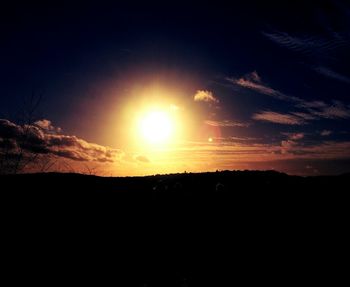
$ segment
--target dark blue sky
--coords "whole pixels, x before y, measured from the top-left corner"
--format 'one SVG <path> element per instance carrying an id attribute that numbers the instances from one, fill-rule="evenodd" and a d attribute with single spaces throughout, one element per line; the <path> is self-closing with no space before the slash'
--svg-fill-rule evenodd
<path id="1" fill-rule="evenodd" d="M 207 108 L 207 119 L 221 128 L 221 136 L 226 139 L 239 138 L 243 140 L 255 139 L 250 145 L 268 145 L 282 148 L 276 153 L 296 155 L 297 157 L 278 160 L 307 160 L 309 155 L 310 160 L 346 160 L 350 157 L 346 146 L 350 141 L 349 127 L 350 119 L 350 58 L 348 53 L 350 46 L 350 5 L 345 1 L 281 1 L 277 4 L 271 1 L 233 1 L 229 4 L 211 3 L 142 4 L 134 5 L 107 4 L 99 1 L 78 5 L 63 1 L 55 4 L 18 4 L 2 10 L 0 20 L 1 43 L 0 50 L 0 118 L 12 120 L 24 98 L 34 92 L 44 97 L 41 107 L 42 114 L 56 126 L 60 126 L 66 134 L 73 134 L 90 142 L 118 147 L 118 142 L 110 143 L 110 137 L 105 135 L 113 119 L 110 104 L 122 105 L 130 95 L 128 91 L 137 85 L 141 86 L 153 81 L 175 82 L 184 81 L 182 89 L 184 101 L 191 101 L 198 90 L 210 92 L 220 103 L 219 111 L 214 116 Z M 242 123 L 246 128 L 228 125 L 228 121 Z"/>

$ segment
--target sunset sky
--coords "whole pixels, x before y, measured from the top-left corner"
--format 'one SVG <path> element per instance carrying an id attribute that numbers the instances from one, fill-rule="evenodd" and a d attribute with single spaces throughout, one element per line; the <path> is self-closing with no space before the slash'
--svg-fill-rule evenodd
<path id="1" fill-rule="evenodd" d="M 297 175 L 339 174 L 350 170 L 350 5 L 348 1 L 305 1 L 271 1 L 234 1 L 230 5 L 175 3 L 133 5 L 105 4 L 101 0 L 80 5 L 62 1 L 55 4 L 23 4 L 0 10 L 0 154 L 5 139 L 11 140 L 14 149 L 18 147 L 18 140 L 25 128 L 20 120 L 21 107 L 31 95 L 42 96 L 35 120 L 32 124 L 29 144 L 22 148 L 52 162 L 51 171 L 91 172 L 106 176 L 127 176 L 165 173 L 247 169 L 272 169 Z M 41 166 L 29 165 L 26 171 L 39 171 Z"/>

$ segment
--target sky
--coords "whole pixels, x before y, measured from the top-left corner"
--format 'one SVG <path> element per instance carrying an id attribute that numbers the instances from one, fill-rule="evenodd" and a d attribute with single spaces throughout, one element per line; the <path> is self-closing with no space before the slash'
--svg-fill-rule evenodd
<path id="1" fill-rule="evenodd" d="M 127 176 L 183 172 L 200 172 L 220 170 L 271 169 L 299 175 L 341 174 L 350 170 L 350 56 L 350 4 L 346 1 L 304 1 L 233 1 L 229 4 L 211 3 L 118 4 L 99 1 L 78 4 L 62 1 L 55 4 L 21 3 L 0 10 L 0 154 L 4 154 L 5 146 L 13 152 L 20 150 L 26 153 L 39 155 L 40 161 L 29 163 L 23 172 L 33 172 L 42 170 L 83 172 L 107 176 Z M 38 103 L 31 123 L 26 123 L 23 116 L 31 107 L 30 101 Z"/>

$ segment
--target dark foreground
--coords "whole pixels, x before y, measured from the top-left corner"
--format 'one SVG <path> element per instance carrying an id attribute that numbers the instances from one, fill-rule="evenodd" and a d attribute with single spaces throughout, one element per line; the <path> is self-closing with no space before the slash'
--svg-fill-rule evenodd
<path id="1" fill-rule="evenodd" d="M 105 286 L 107 281 L 116 286 L 216 286 L 263 284 L 277 285 L 314 283 L 318 282 L 335 284 L 342 281 L 347 268 L 343 261 L 348 255 L 349 200 L 348 195 L 349 175 L 333 177 L 294 177 L 274 172 L 246 172 L 183 174 L 130 178 L 105 178 L 72 174 L 44 174 L 5 176 L 0 177 L 3 242 L 4 263 L 13 283 L 20 280 L 45 284 L 59 283 L 68 284 L 79 284 L 86 282 Z"/>

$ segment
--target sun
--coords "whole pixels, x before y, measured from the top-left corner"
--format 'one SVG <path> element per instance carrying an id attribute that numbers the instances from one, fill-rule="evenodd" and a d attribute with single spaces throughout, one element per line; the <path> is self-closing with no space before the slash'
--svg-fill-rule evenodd
<path id="1" fill-rule="evenodd" d="M 145 141 L 152 144 L 164 144 L 170 140 L 174 132 L 174 123 L 170 113 L 164 110 L 153 110 L 147 112 L 140 117 L 139 124 L 139 130 L 140 134 Z"/>

